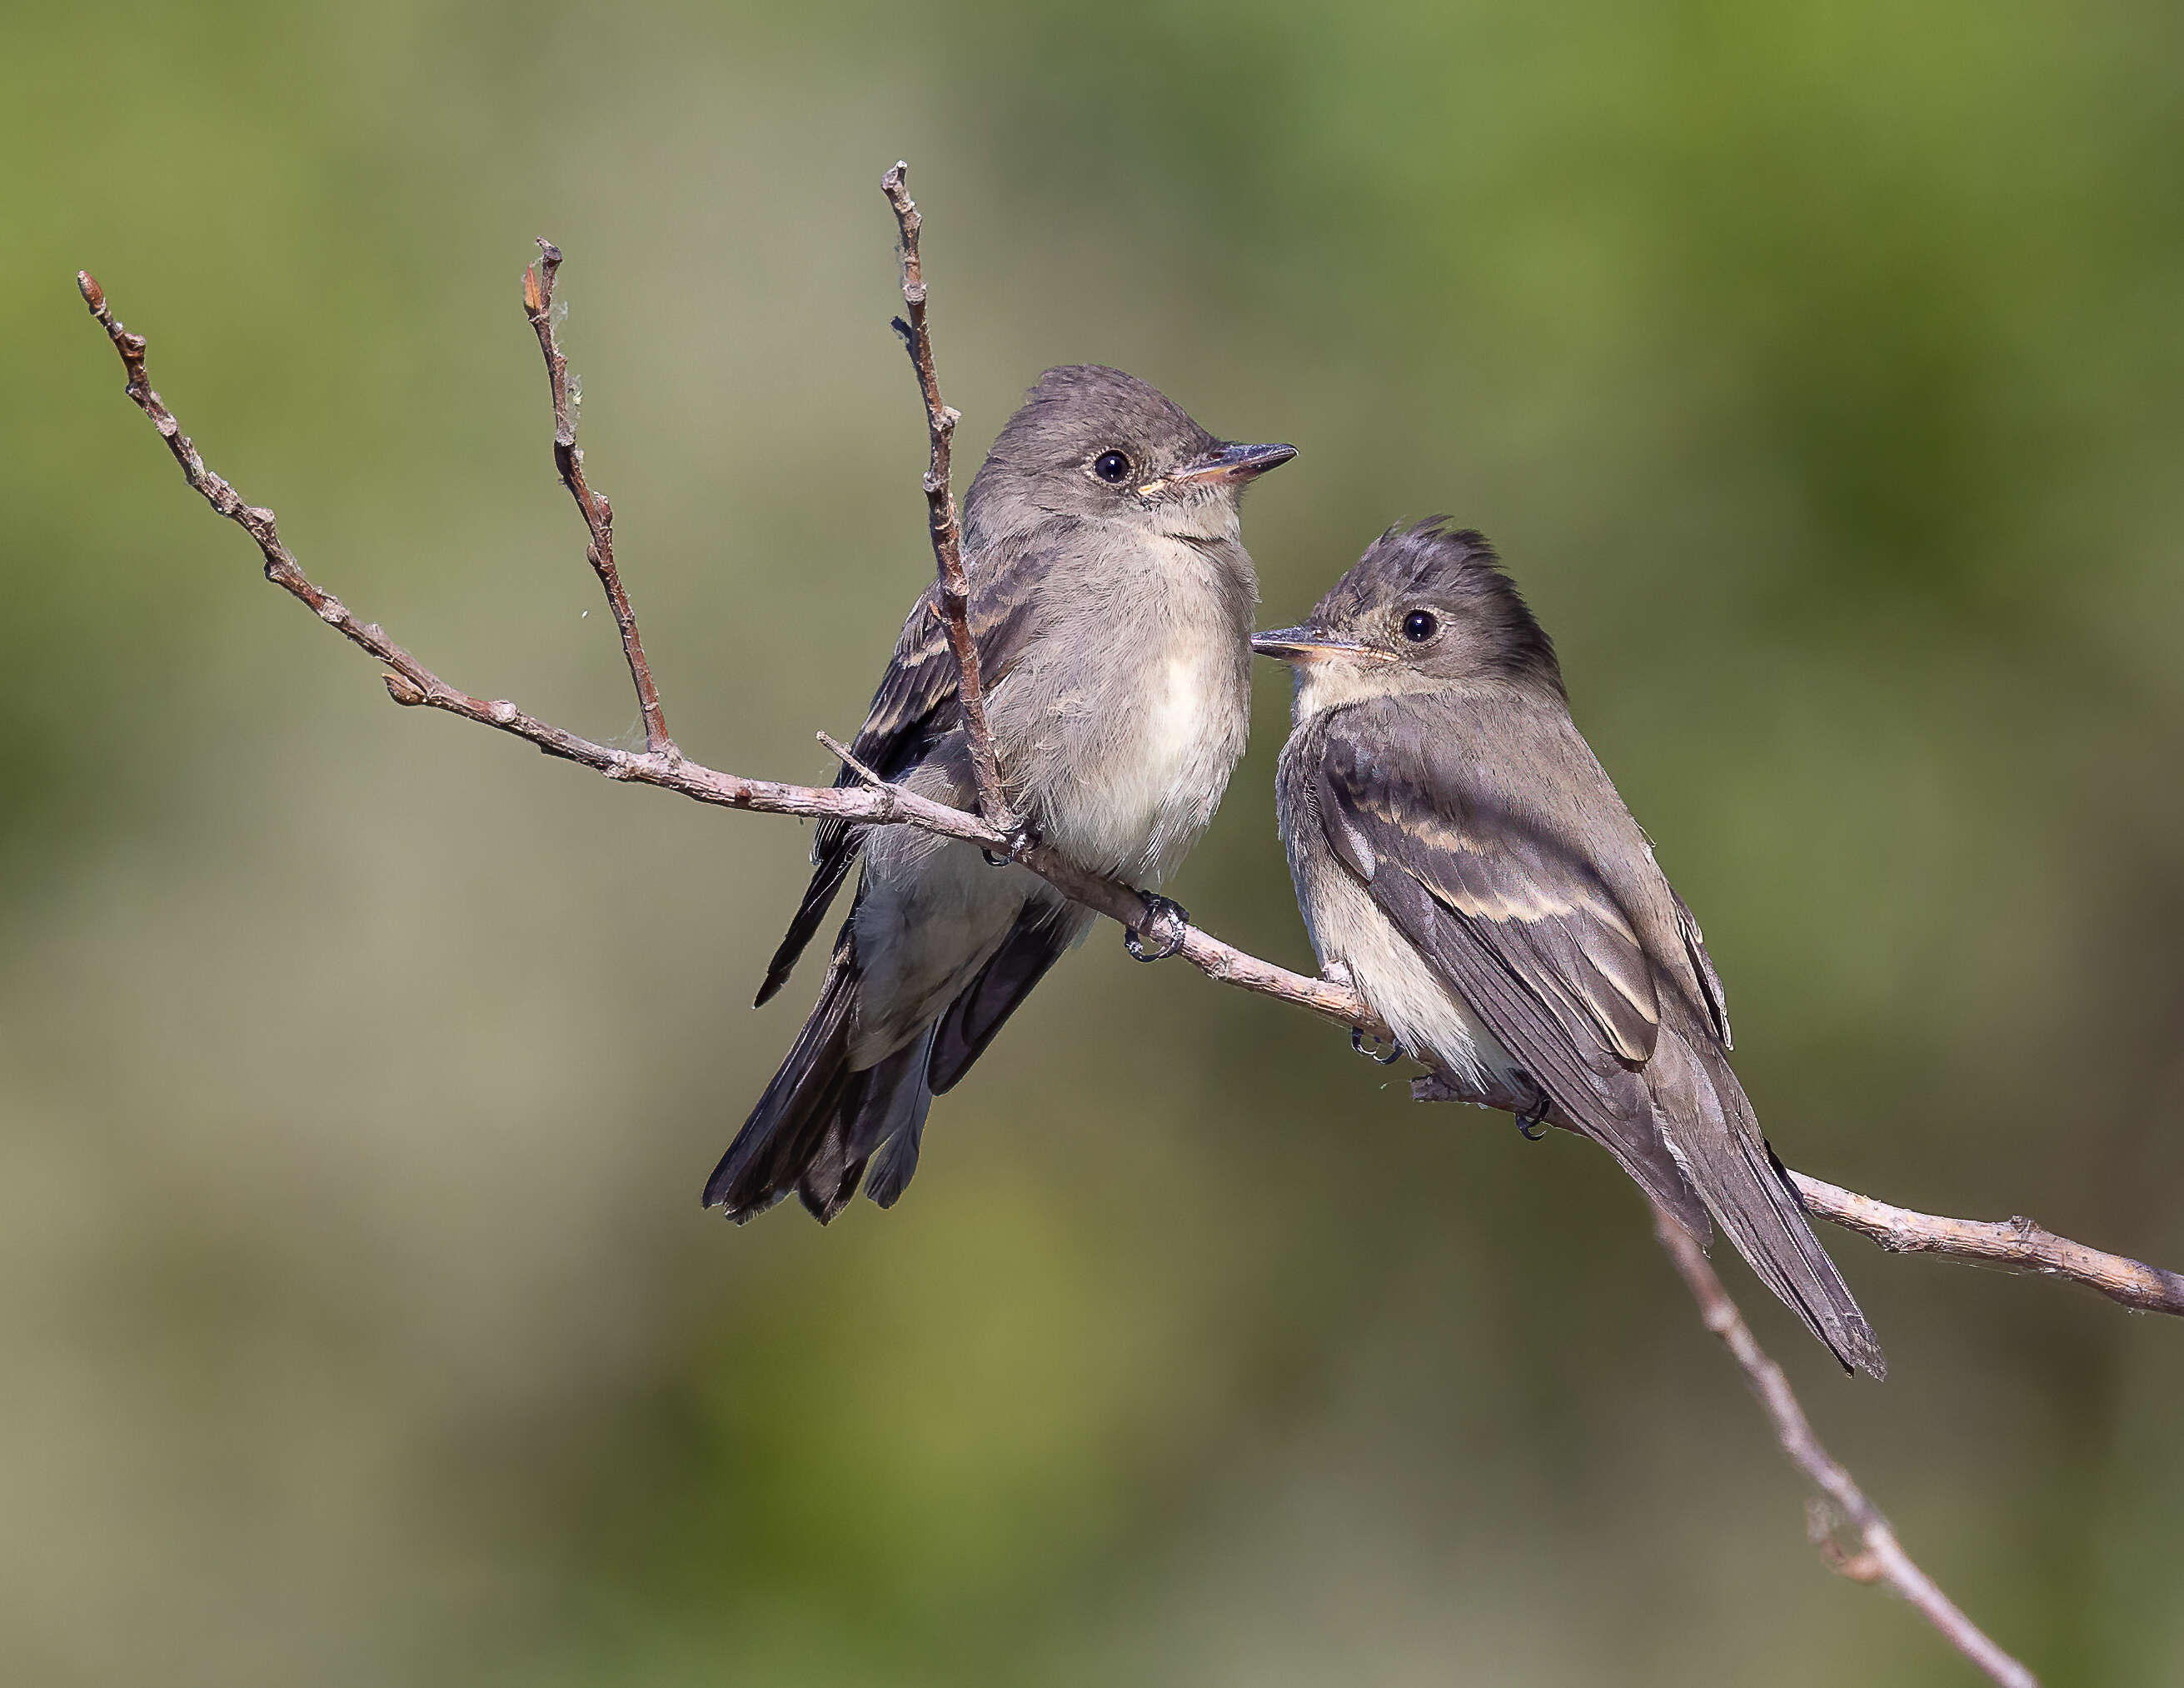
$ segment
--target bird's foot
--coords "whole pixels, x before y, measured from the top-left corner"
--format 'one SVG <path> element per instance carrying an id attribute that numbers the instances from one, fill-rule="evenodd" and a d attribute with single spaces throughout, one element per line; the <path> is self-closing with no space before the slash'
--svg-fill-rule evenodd
<path id="1" fill-rule="evenodd" d="M 1351 969 L 1346 963 L 1336 960 L 1325 962 L 1322 965 L 1320 976 L 1326 982 L 1348 989 L 1355 989 L 1354 978 Z"/>
<path id="2" fill-rule="evenodd" d="M 1146 909 L 1146 918 L 1136 926 L 1125 927 L 1124 943 L 1128 953 L 1138 961 L 1149 963 L 1172 958 L 1181 952 L 1190 921 L 1187 912 L 1180 904 L 1157 894 L 1139 892 Z"/>
<path id="3" fill-rule="evenodd" d="M 1028 819 L 1021 821 L 1006 835 L 1005 852 L 998 852 L 989 848 L 982 848 L 982 853 L 989 864 L 998 867 L 1021 862 L 1026 854 L 1044 842 L 1043 837 L 1034 822 Z"/>
<path id="4" fill-rule="evenodd" d="M 1552 1106 L 1552 1099 L 1545 1089 L 1527 1073 L 1518 1075 L 1533 1091 L 1533 1102 L 1524 1111 L 1515 1117 L 1519 1133 L 1528 1141 L 1536 1142 L 1545 1136 L 1546 1116 Z"/>
<path id="5" fill-rule="evenodd" d="M 1392 1065 L 1401 1059 L 1403 1052 L 1398 1041 L 1391 1037 L 1383 1048 L 1377 1035 L 1369 1038 L 1362 1028 L 1353 1027 L 1351 1039 L 1354 1051 L 1372 1059 L 1382 1065 Z"/>

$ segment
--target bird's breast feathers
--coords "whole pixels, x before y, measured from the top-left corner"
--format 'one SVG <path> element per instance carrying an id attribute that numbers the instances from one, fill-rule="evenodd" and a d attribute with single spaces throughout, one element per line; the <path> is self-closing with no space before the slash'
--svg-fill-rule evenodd
<path id="1" fill-rule="evenodd" d="M 1243 750 L 1248 726 L 1250 602 L 1193 556 L 1164 568 L 1139 567 L 1108 595 L 1090 623 L 1055 650 L 1067 660 L 1028 662 L 1011 674 L 996 706 L 1008 719 L 1003 762 L 1022 770 L 1047 840 L 1089 869 L 1157 882 L 1173 871 L 1211 819 Z"/>
<path id="2" fill-rule="evenodd" d="M 1212 639 L 1184 635 L 1141 656 L 1138 684 L 1117 691 L 1115 707 L 1100 720 L 1078 723 L 1079 747 L 1050 790 L 1048 801 L 1050 840 L 1086 865 L 1159 882 L 1175 868 L 1210 820 L 1242 751 L 1247 718 L 1236 661 Z"/>

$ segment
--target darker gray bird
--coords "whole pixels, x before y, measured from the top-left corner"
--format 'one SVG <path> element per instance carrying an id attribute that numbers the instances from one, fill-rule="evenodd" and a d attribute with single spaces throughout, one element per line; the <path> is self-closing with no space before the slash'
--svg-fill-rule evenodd
<path id="1" fill-rule="evenodd" d="M 1553 646 L 1479 535 L 1432 523 L 1383 534 L 1301 626 L 1256 636 L 1254 648 L 1295 667 L 1294 730 L 1280 757 L 1277 813 L 1306 923 L 1324 969 L 1352 981 L 1408 1053 L 1458 1088 L 1530 1098 L 1524 1121 L 1563 1124 L 1596 1140 L 1702 1244 L 1710 1238 L 1709 1212 L 1761 1277 L 1848 1367 L 1882 1376 L 1884 1360 L 1869 1326 L 1816 1237 L 1730 1066 L 1724 994 L 1696 921 L 1655 864 L 1652 849 L 1572 719 Z"/>
<path id="2" fill-rule="evenodd" d="M 1214 813 L 1246 741 L 1255 573 L 1240 539 L 1240 495 L 1252 478 L 1295 455 L 1290 445 L 1223 443 L 1145 383 L 1106 367 L 1051 369 L 1001 431 L 965 500 L 964 551 L 988 713 L 1011 802 L 1032 834 L 1089 870 L 1156 886 L 1178 866 Z M 1091 916 L 1020 865 L 991 865 L 977 847 L 905 828 L 820 824 L 811 883 L 757 995 L 761 1004 L 780 989 L 855 861 L 861 878 L 813 1009 L 784 1062 L 707 1184 L 704 1201 L 741 1221 L 794 1190 L 823 1223 L 850 1200 L 871 1164 L 870 1195 L 890 1206 L 913 1174 L 930 1099 L 956 1084 Z M 974 808 L 975 786 L 960 718 L 957 679 L 932 588 L 912 610 L 852 750 L 879 775 L 942 802 Z"/>

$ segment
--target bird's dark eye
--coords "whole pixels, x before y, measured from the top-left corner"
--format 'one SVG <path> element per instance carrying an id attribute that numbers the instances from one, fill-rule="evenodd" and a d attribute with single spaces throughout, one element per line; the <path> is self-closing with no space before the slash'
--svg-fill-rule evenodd
<path id="1" fill-rule="evenodd" d="M 1131 459 L 1120 450 L 1108 450 L 1098 456 L 1092 464 L 1093 472 L 1098 478 L 1110 484 L 1119 485 L 1128 478 L 1132 471 Z"/>
<path id="2" fill-rule="evenodd" d="M 1439 629 L 1439 620 L 1432 612 L 1417 608 L 1407 614 L 1402 624 L 1403 635 L 1412 642 L 1423 643 L 1431 639 Z"/>

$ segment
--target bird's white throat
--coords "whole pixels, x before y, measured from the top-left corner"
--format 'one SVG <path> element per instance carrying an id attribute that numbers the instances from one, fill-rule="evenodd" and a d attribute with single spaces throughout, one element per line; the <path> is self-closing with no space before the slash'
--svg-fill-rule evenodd
<path id="1" fill-rule="evenodd" d="M 1328 709 L 1388 695 L 1390 690 L 1386 664 L 1346 656 L 1330 656 L 1295 665 L 1294 722 L 1301 723 Z"/>

